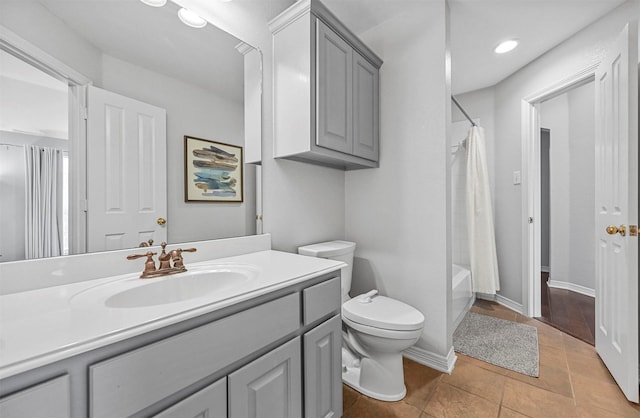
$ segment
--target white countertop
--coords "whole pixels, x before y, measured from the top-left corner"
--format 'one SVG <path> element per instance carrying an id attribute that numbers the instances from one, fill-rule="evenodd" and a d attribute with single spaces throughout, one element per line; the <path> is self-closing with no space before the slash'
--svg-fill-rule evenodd
<path id="1" fill-rule="evenodd" d="M 269 250 L 195 263 L 186 263 L 186 267 L 196 270 L 207 264 L 247 265 L 255 273 L 253 278 L 235 286 L 205 296 L 178 302 L 139 308 L 109 308 L 103 302 L 107 295 L 104 290 L 111 292 L 123 288 L 145 284 L 155 280 L 180 280 L 180 274 L 145 280 L 138 279 L 139 273 L 103 278 L 28 291 L 0 296 L 0 379 L 4 378 L 94 349 L 235 304 L 339 269 L 345 264 L 335 261 Z"/>

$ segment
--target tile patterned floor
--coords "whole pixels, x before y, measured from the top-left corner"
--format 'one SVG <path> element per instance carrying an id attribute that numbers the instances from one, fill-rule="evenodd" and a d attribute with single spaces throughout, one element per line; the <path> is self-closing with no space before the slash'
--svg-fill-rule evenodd
<path id="1" fill-rule="evenodd" d="M 344 418 L 438 418 L 442 417 L 481 418 L 519 418 L 523 417 L 542 418 L 600 418 L 619 417 L 640 418 L 640 407 L 627 401 L 598 357 L 593 347 L 546 324 L 520 315 L 495 303 L 478 301 L 471 311 L 527 324 L 538 328 L 540 359 L 540 378 L 532 378 L 459 354 L 455 369 L 451 375 L 444 374 L 409 360 L 404 361 L 405 378 L 408 394 L 404 400 L 397 402 L 381 402 L 362 395 L 347 386 L 343 386 Z"/>

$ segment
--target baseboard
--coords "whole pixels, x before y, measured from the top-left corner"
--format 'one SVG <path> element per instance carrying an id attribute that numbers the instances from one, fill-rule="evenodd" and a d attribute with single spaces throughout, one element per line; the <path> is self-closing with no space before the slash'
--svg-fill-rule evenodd
<path id="1" fill-rule="evenodd" d="M 585 295 L 585 296 L 594 297 L 595 299 L 595 290 L 587 287 L 572 283 L 562 281 L 558 281 L 549 279 L 546 284 L 550 287 L 568 290 Z"/>
<path id="2" fill-rule="evenodd" d="M 541 266 L 541 272 L 550 273 L 550 267 L 548 266 Z"/>
<path id="3" fill-rule="evenodd" d="M 524 315 L 524 308 L 522 304 L 513 301 L 501 295 L 497 294 L 492 294 L 476 293 L 476 298 L 484 300 L 493 301 L 514 311 L 520 314 Z"/>
<path id="4" fill-rule="evenodd" d="M 451 347 L 447 356 L 442 356 L 415 346 L 413 346 L 403 351 L 404 357 L 431 368 L 448 374 L 451 374 L 457 359 L 453 347 Z"/>

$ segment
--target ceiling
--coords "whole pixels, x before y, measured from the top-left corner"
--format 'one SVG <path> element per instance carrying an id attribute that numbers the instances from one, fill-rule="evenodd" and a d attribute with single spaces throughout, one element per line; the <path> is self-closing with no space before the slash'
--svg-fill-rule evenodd
<path id="1" fill-rule="evenodd" d="M 53 14 L 63 21 L 66 25 L 104 53 L 120 59 L 183 81 L 205 88 L 233 101 L 243 102 L 244 58 L 234 47 L 241 41 L 227 33 L 211 25 L 198 29 L 188 27 L 178 20 L 177 13 L 178 7 L 169 1 L 165 7 L 157 8 L 148 6 L 137 0 L 37 0 Z"/>
<path id="2" fill-rule="evenodd" d="M 452 77 L 452 92 L 458 94 L 495 85 L 544 53 L 598 19 L 626 0 L 447 0 L 450 5 Z M 403 12 L 421 7 L 426 0 L 323 0 L 330 10 L 358 35 Z M 498 55 L 492 51 L 499 42 L 510 38 L 519 38 L 520 46 L 510 53 Z"/>
<path id="3" fill-rule="evenodd" d="M 210 25 L 201 30 L 187 28 L 179 22 L 175 15 L 175 5 L 170 4 L 160 9 L 145 6 L 137 0 L 39 0 L 77 31 L 86 35 L 92 43 L 112 55 L 128 61 L 141 62 L 148 68 L 164 68 L 167 75 L 187 77 L 197 84 L 206 85 L 215 90 L 231 92 L 241 85 L 242 63 L 232 47 L 239 41 Z M 451 12 L 452 91 L 457 94 L 495 85 L 561 42 L 621 4 L 625 0 L 448 0 Z M 417 10 L 430 0 L 322 0 L 355 34 L 360 34 L 394 17 Z M 242 5 L 269 20 L 294 0 L 235 0 L 238 6 Z M 515 51 L 502 55 L 494 54 L 493 49 L 502 39 L 519 38 L 520 45 Z M 228 57 L 221 59 L 208 52 L 222 48 L 230 51 Z M 228 68 L 235 66 L 237 77 L 231 79 L 221 74 L 235 73 Z M 145 13 L 143 20 L 135 20 L 139 12 Z M 207 36 L 207 42 L 202 42 L 203 33 Z M 200 0 L 205 4 L 213 0 Z M 167 55 L 174 59 L 166 60 Z"/>

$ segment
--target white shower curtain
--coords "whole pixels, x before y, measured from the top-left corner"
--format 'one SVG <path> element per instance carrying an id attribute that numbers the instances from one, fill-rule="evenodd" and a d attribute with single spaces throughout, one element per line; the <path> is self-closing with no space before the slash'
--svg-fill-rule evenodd
<path id="1" fill-rule="evenodd" d="M 62 151 L 57 149 L 28 145 L 25 148 L 26 180 L 26 225 L 25 250 L 27 259 L 62 255 Z"/>
<path id="2" fill-rule="evenodd" d="M 473 287 L 473 291 L 488 294 L 494 294 L 500 289 L 493 217 L 491 198 L 486 158 L 484 129 L 474 125 L 469 131 L 466 141 L 467 151 L 467 173 L 466 190 L 469 248 Z"/>

